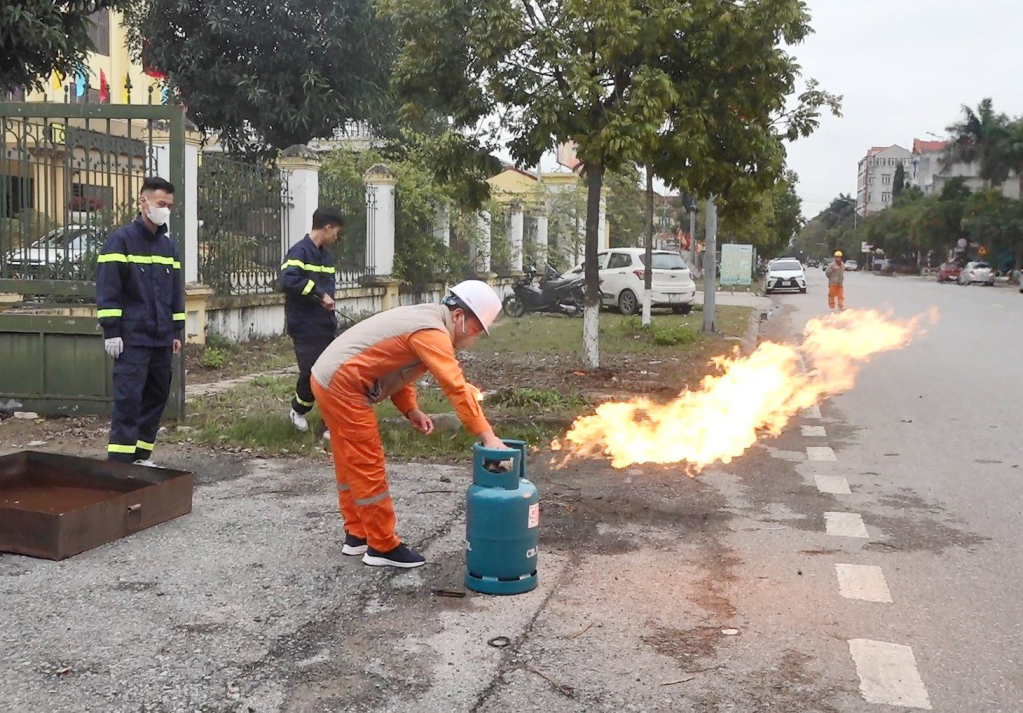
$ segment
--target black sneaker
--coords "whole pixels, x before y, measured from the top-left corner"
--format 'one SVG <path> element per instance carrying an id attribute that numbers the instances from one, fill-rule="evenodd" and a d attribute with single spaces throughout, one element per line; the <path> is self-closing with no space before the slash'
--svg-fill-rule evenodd
<path id="1" fill-rule="evenodd" d="M 342 549 L 342 554 L 354 556 L 366 554 L 368 548 L 366 539 L 357 537 L 346 532 L 345 540 Z"/>
<path id="2" fill-rule="evenodd" d="M 388 566 L 402 568 L 412 568 L 424 565 L 426 561 L 423 556 L 403 544 L 399 544 L 396 548 L 386 552 L 381 552 L 369 547 L 363 557 L 363 563 L 370 566 Z"/>

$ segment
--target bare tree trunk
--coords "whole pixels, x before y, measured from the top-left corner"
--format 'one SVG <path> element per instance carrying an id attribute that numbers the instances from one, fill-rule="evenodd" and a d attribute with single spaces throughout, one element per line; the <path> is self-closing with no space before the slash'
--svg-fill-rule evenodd
<path id="1" fill-rule="evenodd" d="M 599 237 L 599 220 L 601 192 L 604 169 L 602 165 L 587 164 L 586 168 L 587 192 L 586 224 L 585 229 L 585 300 L 583 334 L 584 349 L 588 367 L 595 369 L 599 367 L 599 330 L 600 288 L 597 260 Z"/>
<path id="2" fill-rule="evenodd" d="M 652 319 L 651 313 L 652 289 L 652 246 L 654 230 L 653 221 L 654 210 L 653 175 L 651 167 L 647 164 L 646 171 L 647 213 L 646 218 L 647 225 L 646 236 L 644 272 L 644 293 L 642 313 L 642 322 L 643 326 L 650 326 Z"/>

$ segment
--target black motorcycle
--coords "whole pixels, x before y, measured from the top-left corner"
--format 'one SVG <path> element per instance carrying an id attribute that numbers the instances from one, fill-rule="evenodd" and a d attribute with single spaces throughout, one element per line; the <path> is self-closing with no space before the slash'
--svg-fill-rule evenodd
<path id="1" fill-rule="evenodd" d="M 562 279 L 552 266 L 547 265 L 545 277 L 541 281 L 539 287 L 532 284 L 539 272 L 532 266 L 527 267 L 523 275 L 513 284 L 513 294 L 506 297 L 503 302 L 503 310 L 510 317 L 521 317 L 530 312 L 543 313 L 555 313 L 573 316 L 582 314 L 584 303 L 584 281 L 583 277 Z"/>

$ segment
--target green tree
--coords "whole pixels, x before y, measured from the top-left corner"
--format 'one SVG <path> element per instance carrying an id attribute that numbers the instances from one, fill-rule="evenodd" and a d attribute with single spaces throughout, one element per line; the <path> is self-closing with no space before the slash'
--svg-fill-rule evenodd
<path id="1" fill-rule="evenodd" d="M 811 85 L 789 113 L 784 102 L 794 89 L 799 67 L 783 46 L 797 44 L 810 32 L 809 18 L 800 0 L 779 0 L 742 4 L 709 0 L 659 0 L 653 3 L 630 0 L 491 0 L 470 4 L 457 0 L 385 0 L 384 7 L 404 42 L 396 66 L 396 88 L 405 102 L 405 117 L 414 121 L 428 108 L 453 117 L 455 128 L 474 132 L 492 116 L 500 115 L 499 127 L 511 137 L 508 147 L 514 159 L 525 165 L 537 165 L 542 155 L 560 141 L 575 141 L 587 181 L 586 248 L 587 309 L 583 327 L 587 362 L 596 367 L 599 290 L 596 260 L 599 205 L 605 173 L 659 154 L 653 172 L 678 186 L 702 195 L 717 194 L 737 202 L 774 183 L 783 165 L 783 139 L 805 135 L 815 128 L 821 105 L 837 106 L 837 99 Z"/>
<path id="2" fill-rule="evenodd" d="M 900 163 L 896 168 L 896 169 L 893 181 L 892 194 L 893 201 L 897 200 L 906 187 L 906 181 L 904 165 Z"/>
<path id="3" fill-rule="evenodd" d="M 4 48 L 0 56 L 0 91 L 9 91 L 18 86 L 41 90 L 53 72 L 71 77 L 83 66 L 87 51 L 95 49 L 88 36 L 91 25 L 90 15 L 101 10 L 120 10 L 126 8 L 133 0 L 93 0 L 86 2 L 43 0 L 5 0 L 0 11 L 0 47 Z"/>
<path id="4" fill-rule="evenodd" d="M 189 116 L 202 129 L 220 134 L 220 140 L 232 148 L 266 150 L 328 137 L 351 120 L 379 119 L 388 109 L 387 69 L 394 51 L 388 26 L 376 17 L 373 0 L 281 0 L 263 3 L 246 3 L 233 0 L 135 0 L 129 17 L 130 37 L 134 53 L 146 63 L 166 73 L 170 87 L 189 109 Z"/>
<path id="5" fill-rule="evenodd" d="M 992 99 L 986 97 L 975 111 L 966 105 L 962 106 L 963 115 L 961 120 L 947 127 L 951 140 L 945 152 L 943 164 L 947 167 L 954 163 L 976 163 L 979 167 L 979 176 L 990 185 L 1003 183 L 1009 169 L 1005 154 L 1008 133 L 1011 122 L 1005 114 L 995 112 Z"/>
<path id="6" fill-rule="evenodd" d="M 606 179 L 606 218 L 610 232 L 610 243 L 612 247 L 625 247 L 636 246 L 646 231 L 645 220 L 644 196 L 641 187 L 638 167 L 632 163 L 626 163 L 617 171 L 608 173 Z"/>
<path id="7" fill-rule="evenodd" d="M 972 194 L 967 202 L 962 222 L 962 226 L 971 242 L 978 243 L 987 249 L 989 255 L 996 255 L 1000 253 L 1016 260 L 1016 265 L 1023 264 L 1023 213 L 1020 202 L 1009 199 L 996 190 L 985 190 Z"/>

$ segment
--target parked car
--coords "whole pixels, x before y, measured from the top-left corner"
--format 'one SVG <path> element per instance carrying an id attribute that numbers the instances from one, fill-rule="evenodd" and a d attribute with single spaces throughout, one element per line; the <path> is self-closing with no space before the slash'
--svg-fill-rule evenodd
<path id="1" fill-rule="evenodd" d="M 630 315 L 637 313 L 642 307 L 644 296 L 645 262 L 645 248 L 614 248 L 597 256 L 600 281 L 601 301 L 604 306 L 617 307 L 623 314 Z M 696 288 L 688 266 L 680 254 L 663 250 L 654 250 L 652 254 L 652 283 L 651 306 L 670 306 L 676 313 L 685 314 L 689 313 L 695 300 Z M 582 263 L 563 273 L 562 277 L 577 277 L 584 272 Z"/>
<path id="2" fill-rule="evenodd" d="M 844 262 L 844 271 L 858 271 L 858 263 L 853 260 L 848 260 Z"/>
<path id="3" fill-rule="evenodd" d="M 791 258 L 787 258 L 770 261 L 764 280 L 764 291 L 766 295 L 776 291 L 785 290 L 797 290 L 801 293 L 806 293 L 807 289 L 804 270 L 798 260 Z"/>
<path id="4" fill-rule="evenodd" d="M 45 234 L 26 247 L 14 250 L 8 254 L 6 262 L 12 273 L 28 276 L 42 274 L 53 268 L 60 266 L 76 266 L 84 261 L 88 255 L 96 255 L 104 244 L 107 234 L 106 230 L 97 226 L 71 224 L 55 229 Z"/>
<path id="5" fill-rule="evenodd" d="M 972 261 L 967 263 L 960 273 L 957 279 L 957 284 L 963 286 L 978 283 L 990 286 L 994 286 L 994 277 L 990 266 L 987 262 Z"/>
<path id="6" fill-rule="evenodd" d="M 945 263 L 940 266 L 937 275 L 938 283 L 951 282 L 958 282 L 958 279 L 962 271 L 962 267 L 956 263 Z"/>

